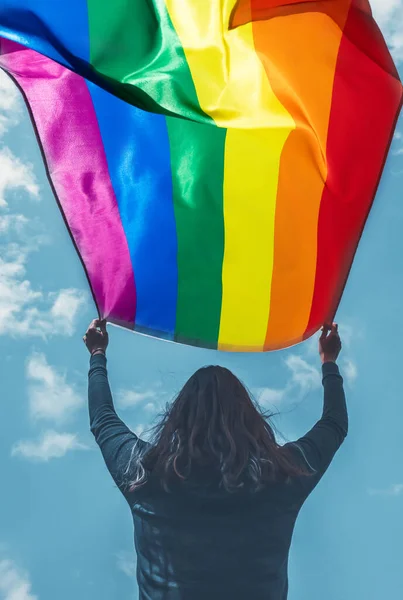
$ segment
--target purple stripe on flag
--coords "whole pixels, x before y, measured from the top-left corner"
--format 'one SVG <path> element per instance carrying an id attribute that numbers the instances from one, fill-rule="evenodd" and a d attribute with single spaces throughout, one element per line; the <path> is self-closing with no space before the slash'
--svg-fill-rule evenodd
<path id="1" fill-rule="evenodd" d="M 136 295 L 134 275 L 128 246 L 122 225 L 114 190 L 110 179 L 106 157 L 94 108 L 85 80 L 57 63 L 35 52 L 3 38 L 1 45 L 0 62 L 22 88 L 32 114 L 45 156 L 49 175 L 68 226 L 86 270 L 101 317 L 126 326 L 134 323 L 136 308 Z"/>

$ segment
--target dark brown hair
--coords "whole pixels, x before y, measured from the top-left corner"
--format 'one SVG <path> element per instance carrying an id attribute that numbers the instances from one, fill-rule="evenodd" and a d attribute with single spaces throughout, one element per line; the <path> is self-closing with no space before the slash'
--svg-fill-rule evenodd
<path id="1" fill-rule="evenodd" d="M 218 474 L 220 485 L 228 491 L 233 492 L 245 487 L 247 482 L 255 492 L 267 483 L 294 476 L 309 475 L 306 471 L 294 462 L 287 446 L 282 447 L 277 442 L 269 418 L 252 399 L 243 383 L 228 369 L 218 366 L 210 366 L 199 369 L 192 375 L 154 428 L 150 447 L 145 454 L 136 460 L 135 471 L 129 485 L 131 492 L 145 484 L 151 471 L 158 476 L 164 489 L 170 492 L 170 482 L 187 480 L 194 467 L 204 467 Z"/>

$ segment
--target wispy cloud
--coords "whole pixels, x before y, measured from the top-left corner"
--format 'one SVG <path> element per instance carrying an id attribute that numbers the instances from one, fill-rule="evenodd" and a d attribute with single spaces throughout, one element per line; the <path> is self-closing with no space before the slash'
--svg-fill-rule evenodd
<path id="1" fill-rule="evenodd" d="M 7 560 L 0 560 L 0 592 L 3 600 L 38 600 L 38 597 L 31 592 L 32 585 L 29 578 L 28 574 L 18 567 L 13 561 Z"/>
<path id="2" fill-rule="evenodd" d="M 145 426 L 144 422 L 140 423 L 132 424 L 132 426 L 129 425 L 129 427 L 137 436 L 146 441 L 149 441 L 151 437 L 152 432 L 150 426 L 150 424 L 146 425 Z"/>
<path id="3" fill-rule="evenodd" d="M 28 360 L 26 368 L 26 375 L 29 382 L 29 388 L 28 386 L 30 414 L 36 420 L 40 419 L 57 422 L 63 422 L 83 406 L 84 401 L 82 397 L 78 394 L 73 386 L 67 383 L 65 375 L 57 372 L 55 368 L 49 365 L 44 354 L 40 353 L 34 353 Z"/>
<path id="4" fill-rule="evenodd" d="M 135 407 L 142 405 L 144 408 L 145 401 L 155 400 L 157 395 L 155 391 L 150 389 L 141 391 L 120 389 L 116 395 L 116 403 L 119 408 L 124 409 Z"/>
<path id="5" fill-rule="evenodd" d="M 321 383 L 321 379 L 319 369 L 315 366 L 309 363 L 301 357 L 293 354 L 288 356 L 285 363 L 291 372 L 291 385 L 294 385 L 300 388 L 303 393 L 320 387 Z"/>
<path id="6" fill-rule="evenodd" d="M 403 484 L 393 484 L 389 487 L 384 489 L 369 489 L 368 492 L 371 495 L 376 495 L 394 497 L 403 495 Z"/>
<path id="7" fill-rule="evenodd" d="M 117 568 L 130 578 L 134 578 L 136 575 L 136 558 L 134 553 L 125 552 L 121 552 L 117 554 Z"/>
<path id="8" fill-rule="evenodd" d="M 358 376 L 358 369 L 356 363 L 350 359 L 343 359 L 341 366 L 343 375 L 349 385 L 352 386 L 356 380 Z"/>
<path id="9" fill-rule="evenodd" d="M 6 200 L 6 192 L 20 188 L 26 192 L 32 197 L 39 198 L 39 187 L 36 181 L 32 165 L 28 163 L 24 163 L 11 152 L 11 150 L 6 147 L 0 150 L 0 208 L 5 208 L 9 205 Z"/>
<path id="10" fill-rule="evenodd" d="M 258 400 L 259 404 L 263 406 L 269 406 L 278 404 L 288 399 L 297 400 L 309 392 L 319 388 L 321 384 L 321 378 L 319 369 L 300 356 L 292 354 L 287 357 L 285 363 L 291 374 L 285 386 L 280 389 L 275 389 L 267 387 L 254 389 L 253 391 Z"/>
<path id="11" fill-rule="evenodd" d="M 267 406 L 271 405 L 275 405 L 281 402 L 284 398 L 287 392 L 287 388 L 281 389 L 275 389 L 266 387 L 264 388 L 259 388 L 254 391 L 255 395 L 257 395 L 259 401 L 261 405 Z"/>
<path id="12" fill-rule="evenodd" d="M 0 257 L 0 334 L 11 333 L 21 328 L 21 313 L 34 302 L 42 299 L 42 292 L 32 290 L 30 282 L 25 279 L 25 269 L 24 262 L 25 258 L 23 255 L 15 256 L 8 260 Z"/>
<path id="13" fill-rule="evenodd" d="M 374 16 L 384 35 L 390 49 L 396 61 L 403 61 L 403 2 L 400 0 L 371 0 L 370 4 L 372 8 Z"/>
<path id="14" fill-rule="evenodd" d="M 21 108 L 22 104 L 19 92 L 17 88 L 9 77 L 4 72 L 0 70 L 0 137 L 6 133 L 10 128 L 18 124 L 19 118 L 21 114 Z"/>
<path id="15" fill-rule="evenodd" d="M 75 450 L 89 450 L 88 446 L 79 442 L 77 434 L 68 433 L 61 433 L 51 430 L 47 430 L 38 441 L 27 440 L 23 440 L 16 443 L 13 447 L 11 453 L 12 456 L 20 456 L 36 462 L 47 462 L 52 459 L 64 457 L 68 452 Z"/>
<path id="16" fill-rule="evenodd" d="M 8 193 L 20 190 L 33 199 L 39 199 L 39 187 L 31 164 L 24 162 L 13 154 L 9 148 L 0 146 L 0 233 L 3 240 L 12 239 L 11 243 L 4 243 L 0 248 L 0 335 L 10 335 L 14 337 L 27 336 L 37 336 L 45 339 L 54 335 L 74 335 L 77 312 L 87 299 L 87 293 L 74 289 L 63 289 L 57 292 L 45 292 L 34 288 L 26 276 L 27 263 L 30 254 L 48 241 L 47 235 L 37 233 L 38 219 L 29 220 L 22 214 L 10 213 L 9 198 Z M 0 72 L 0 135 L 18 122 L 20 106 L 19 94 L 14 84 L 4 74 Z"/>
<path id="17" fill-rule="evenodd" d="M 49 300 L 53 301 L 49 312 L 45 317 L 44 324 L 46 328 L 46 321 L 49 320 L 52 329 L 69 336 L 73 335 L 75 331 L 75 324 L 76 318 L 81 308 L 86 302 L 88 297 L 86 291 L 69 288 L 71 289 L 63 289 L 58 292 L 51 292 L 48 296 Z"/>
<path id="18" fill-rule="evenodd" d="M 343 348 L 349 351 L 351 349 L 354 340 L 361 340 L 364 334 L 363 330 L 358 325 L 354 326 L 347 324 L 340 324 L 339 329 L 339 333 L 343 344 Z"/>
<path id="19" fill-rule="evenodd" d="M 394 134 L 393 139 L 394 143 L 392 147 L 393 148 L 393 146 L 397 146 L 396 149 L 392 149 L 392 154 L 396 156 L 398 156 L 403 155 L 403 148 L 402 144 L 403 136 L 401 132 L 397 130 Z"/>
<path id="20" fill-rule="evenodd" d="M 70 336 L 74 334 L 76 318 L 81 307 L 86 303 L 88 296 L 86 292 L 75 289 L 68 289 L 47 293 L 34 289 L 31 283 L 26 277 L 26 265 L 28 258 L 28 252 L 17 245 L 10 245 L 3 253 L 4 258 L 0 258 L 0 335 L 9 335 L 13 337 L 34 336 L 46 339 L 55 335 L 63 335 Z"/>
<path id="21" fill-rule="evenodd" d="M 291 373 L 284 387 L 277 389 L 268 387 L 260 388 L 255 388 L 253 392 L 261 406 L 265 406 L 269 407 L 278 405 L 285 401 L 293 400 L 298 401 L 309 392 L 320 389 L 322 379 L 319 360 L 318 349 L 318 336 L 315 336 L 305 343 L 305 355 L 290 354 L 285 361 L 285 365 Z M 356 363 L 350 358 L 346 357 L 341 359 L 340 366 L 342 374 L 349 385 L 353 385 L 358 376 L 358 371 Z M 344 325 L 339 328 L 340 333 L 344 346 L 347 351 L 351 347 L 353 339 L 362 336 L 349 325 Z M 314 364 L 311 360 L 315 360 Z"/>
<path id="22" fill-rule="evenodd" d="M 29 221 L 24 215 L 20 214 L 7 214 L 5 215 L 0 215 L 0 234 L 3 235 L 10 232 L 16 233 L 21 235 L 24 231 Z"/>
<path id="23" fill-rule="evenodd" d="M 166 394 L 157 382 L 153 386 L 145 388 L 129 389 L 120 389 L 116 394 L 116 404 L 118 408 L 123 410 L 128 409 L 135 409 L 142 412 L 142 418 L 146 421 L 155 416 L 162 407 L 163 403 L 166 399 Z M 144 434 L 142 430 L 140 434 Z M 137 431 L 134 432 L 140 435 Z"/>

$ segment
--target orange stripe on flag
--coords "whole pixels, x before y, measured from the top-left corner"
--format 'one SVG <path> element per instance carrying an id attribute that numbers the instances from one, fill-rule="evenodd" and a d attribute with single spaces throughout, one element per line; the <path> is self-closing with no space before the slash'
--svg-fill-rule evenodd
<path id="1" fill-rule="evenodd" d="M 282 104 L 293 117 L 297 127 L 289 136 L 281 157 L 275 226 L 274 260 L 270 312 L 265 346 L 268 350 L 295 343 L 301 340 L 309 318 L 315 281 L 317 253 L 317 230 L 320 205 L 327 173 L 326 147 L 335 68 L 343 30 L 351 0 L 328 4 L 329 15 L 322 12 L 308 12 L 288 15 L 285 19 L 271 19 L 267 21 L 254 21 L 254 4 L 252 0 L 252 16 L 255 47 L 261 59 L 273 89 Z"/>
<path id="2" fill-rule="evenodd" d="M 230 23 L 230 29 L 238 27 L 251 21 L 266 20 L 279 16 L 284 16 L 309 12 L 319 12 L 327 14 L 331 11 L 335 12 L 340 9 L 340 5 L 344 4 L 343 0 L 329 3 L 329 0 L 239 0 L 233 11 Z"/>

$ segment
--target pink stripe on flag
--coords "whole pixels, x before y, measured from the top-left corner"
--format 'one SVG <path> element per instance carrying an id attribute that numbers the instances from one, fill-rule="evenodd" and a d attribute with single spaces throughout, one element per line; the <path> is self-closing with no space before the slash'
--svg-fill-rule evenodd
<path id="1" fill-rule="evenodd" d="M 127 242 L 122 225 L 114 190 L 110 179 L 106 157 L 94 107 L 84 79 L 55 62 L 34 51 L 2 38 L 0 63 L 15 79 L 22 89 L 31 110 L 44 152 L 49 173 L 64 215 L 85 267 L 101 316 L 125 325 L 133 324 L 136 310 L 136 295 L 134 275 Z"/>

